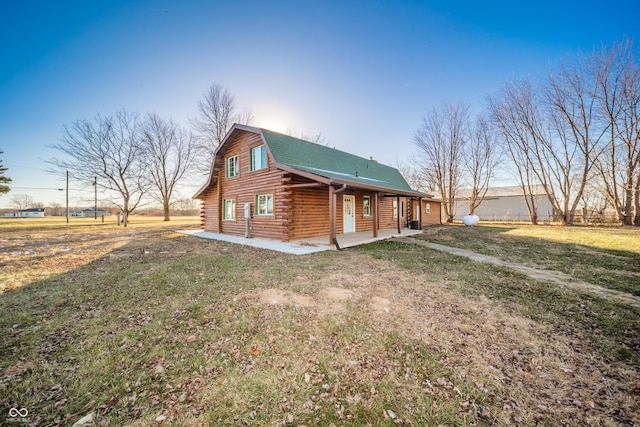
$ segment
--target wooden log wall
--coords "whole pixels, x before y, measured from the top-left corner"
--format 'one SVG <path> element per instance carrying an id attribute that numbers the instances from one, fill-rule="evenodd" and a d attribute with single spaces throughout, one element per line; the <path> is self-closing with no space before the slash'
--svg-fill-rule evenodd
<path id="1" fill-rule="evenodd" d="M 290 238 L 295 239 L 329 235 L 329 215 L 328 190 L 327 186 L 310 188 L 292 188 L 292 204 L 293 208 L 291 213 Z M 374 201 L 374 193 L 370 191 L 352 189 L 348 189 L 336 194 L 336 234 L 344 234 L 344 223 L 343 204 L 344 196 L 355 196 L 356 232 L 373 231 L 374 216 L 364 216 L 364 196 L 370 196 L 372 205 Z M 393 218 L 393 208 L 392 201 L 396 197 L 380 197 L 379 213 L 380 217 L 380 229 L 397 229 L 397 219 Z M 312 181 L 297 177 L 293 177 L 291 183 L 298 184 Z M 407 198 L 400 198 L 405 204 L 405 212 L 407 208 Z M 401 218 L 404 226 L 405 217 Z"/>
<path id="2" fill-rule="evenodd" d="M 212 187 L 206 194 L 205 201 L 205 229 L 234 235 L 245 235 L 246 223 L 244 216 L 244 203 L 251 203 L 252 217 L 251 237 L 259 237 L 283 240 L 288 240 L 288 228 L 289 214 L 291 207 L 291 193 L 284 187 L 290 179 L 285 172 L 272 168 L 272 160 L 268 158 L 268 167 L 257 171 L 250 171 L 250 149 L 263 143 L 260 136 L 250 132 L 245 132 L 233 141 L 228 141 L 224 148 L 217 154 L 224 159 L 230 156 L 238 155 L 238 176 L 232 177 L 226 177 L 226 160 L 218 172 L 218 177 L 220 196 L 216 187 Z M 269 194 L 273 196 L 273 215 L 256 215 L 256 195 Z M 235 200 L 236 207 L 235 219 L 222 219 L 222 207 L 225 199 Z"/>
<path id="3" fill-rule="evenodd" d="M 393 201 L 397 200 L 396 196 L 385 196 L 380 198 L 380 229 L 397 229 L 397 218 L 394 218 L 393 213 Z M 407 218 L 406 215 L 408 199 L 404 197 L 401 197 L 398 209 L 400 211 L 402 228 L 406 225 Z"/>
<path id="4" fill-rule="evenodd" d="M 422 205 L 422 211 L 423 215 L 422 218 L 423 226 L 428 225 L 441 224 L 441 203 L 438 201 L 433 201 L 423 200 Z M 427 204 L 429 204 L 430 209 L 430 213 L 427 213 Z"/>
<path id="5" fill-rule="evenodd" d="M 201 223 L 203 230 L 208 231 L 219 232 L 218 227 L 218 212 L 217 193 L 214 186 L 213 190 L 208 190 L 205 195 L 203 199 L 201 211 Z"/>
<path id="6" fill-rule="evenodd" d="M 292 205 L 290 227 L 290 239 L 298 239 L 319 236 L 328 236 L 329 230 L 329 217 L 328 186 L 323 185 L 318 187 L 302 188 L 291 188 L 291 195 Z M 312 184 L 314 181 L 301 177 L 291 176 L 291 184 Z"/>

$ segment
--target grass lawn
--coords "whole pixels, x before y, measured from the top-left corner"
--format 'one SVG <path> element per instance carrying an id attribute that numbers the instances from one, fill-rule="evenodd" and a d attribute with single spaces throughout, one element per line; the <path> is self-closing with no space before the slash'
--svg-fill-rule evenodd
<path id="1" fill-rule="evenodd" d="M 620 290 L 640 296 L 640 230 L 636 227 L 592 227 L 526 226 L 493 225 L 475 227 L 451 226 L 435 228 L 421 237 L 433 242 L 465 249 L 533 267 L 563 272 L 577 278 L 603 287 Z"/>
<path id="2" fill-rule="evenodd" d="M 111 225 L 0 222 L 0 283 L 5 283 L 0 299 L 0 422 L 10 421 L 10 408 L 27 408 L 30 425 L 70 425 L 86 414 L 93 414 L 95 425 L 115 426 L 178 425 L 376 426 L 381 425 L 629 425 L 640 422 L 639 311 L 531 280 L 511 271 L 477 263 L 410 244 L 383 242 L 342 251 L 294 256 L 176 234 L 172 230 L 197 226 L 197 220 L 166 222 L 134 220 L 127 229 Z"/>

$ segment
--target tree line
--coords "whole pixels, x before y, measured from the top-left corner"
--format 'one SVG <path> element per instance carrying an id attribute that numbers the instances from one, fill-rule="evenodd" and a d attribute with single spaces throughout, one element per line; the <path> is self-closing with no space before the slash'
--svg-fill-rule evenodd
<path id="1" fill-rule="evenodd" d="M 254 118 L 249 110 L 241 114 L 236 112 L 234 97 L 227 89 L 214 83 L 197 104 L 196 115 L 192 118 L 190 129 L 169 118 L 164 118 L 155 113 L 141 114 L 122 110 L 110 115 L 98 115 L 90 119 L 80 119 L 64 127 L 62 139 L 52 147 L 66 156 L 48 160 L 52 172 L 69 171 L 72 179 L 87 182 L 94 182 L 116 207 L 123 213 L 125 219 L 148 199 L 161 203 L 165 221 L 170 220 L 170 208 L 176 201 L 176 193 L 180 184 L 190 175 L 207 176 L 210 170 L 215 150 L 235 122 L 252 124 Z"/>
<path id="2" fill-rule="evenodd" d="M 475 115 L 464 101 L 442 103 L 425 114 L 413 137 L 419 156 L 402 171 L 414 187 L 441 194 L 445 221 L 452 222 L 460 189 L 469 188 L 468 203 L 469 213 L 477 209 L 497 175 L 508 175 L 517 182 L 527 206 L 531 222 L 537 224 L 537 189 L 542 187 L 553 207 L 556 221 L 573 225 L 579 207 L 602 211 L 607 207 L 614 209 L 621 224 L 640 226 L 640 69 L 632 40 L 626 39 L 621 42 L 563 59 L 551 67 L 545 76 L 514 78 L 504 83 L 496 93 L 486 97 L 483 110 Z M 95 183 L 127 217 L 150 198 L 162 204 L 165 220 L 169 220 L 170 205 L 175 202 L 178 186 L 189 176 L 205 178 L 209 173 L 215 151 L 235 122 L 253 126 L 255 120 L 251 111 L 238 112 L 233 95 L 219 84 L 213 84 L 197 103 L 195 115 L 187 127 L 154 113 L 143 115 L 122 110 L 107 116 L 99 114 L 90 119 L 80 119 L 64 127 L 62 139 L 52 147 L 66 156 L 49 160 L 53 172 L 69 171 L 73 179 Z M 0 162 L 0 192 L 7 192 L 9 181 Z M 319 134 L 307 139 L 325 144 L 323 136 Z"/>
<path id="3" fill-rule="evenodd" d="M 476 209 L 497 173 L 508 173 L 517 181 L 528 209 L 531 223 L 538 223 L 535 189 L 542 186 L 554 210 L 556 220 L 564 224 L 573 224 L 580 206 L 603 210 L 607 206 L 613 208 L 621 224 L 640 226 L 640 71 L 632 40 L 626 39 L 618 43 L 558 61 L 542 78 L 515 78 L 503 84 L 498 93 L 486 97 L 484 110 L 473 118 L 465 102 L 447 103 L 428 112 L 414 135 L 414 141 L 419 153 L 414 172 L 425 188 L 441 193 L 445 221 L 452 222 L 457 195 L 463 186 L 470 188 L 469 211 Z"/>

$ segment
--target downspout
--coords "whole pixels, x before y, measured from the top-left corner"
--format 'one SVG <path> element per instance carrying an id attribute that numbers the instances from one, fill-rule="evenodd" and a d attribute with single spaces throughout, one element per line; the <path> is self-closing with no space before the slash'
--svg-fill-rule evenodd
<path id="1" fill-rule="evenodd" d="M 334 188 L 330 182 L 329 186 L 330 190 L 330 194 L 332 198 L 330 201 L 330 205 L 332 209 L 330 212 L 330 224 L 331 228 L 330 233 L 330 243 L 333 243 L 340 252 L 341 249 L 337 240 L 336 221 L 336 206 L 337 202 L 336 198 L 336 194 L 344 191 L 348 188 L 346 184 L 342 184 L 342 187 L 336 190 L 331 190 Z"/>

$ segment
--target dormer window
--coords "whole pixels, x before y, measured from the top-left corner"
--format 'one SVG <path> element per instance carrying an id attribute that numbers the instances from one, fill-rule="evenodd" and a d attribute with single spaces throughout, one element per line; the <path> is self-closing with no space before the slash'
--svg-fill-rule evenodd
<path id="1" fill-rule="evenodd" d="M 267 162 L 266 149 L 265 145 L 261 145 L 256 147 L 251 148 L 250 156 L 251 158 L 251 166 L 250 170 L 253 171 L 264 169 L 267 167 Z"/>
<path id="2" fill-rule="evenodd" d="M 238 155 L 234 155 L 226 158 L 226 177 L 229 178 L 238 176 L 239 174 L 238 159 Z"/>

